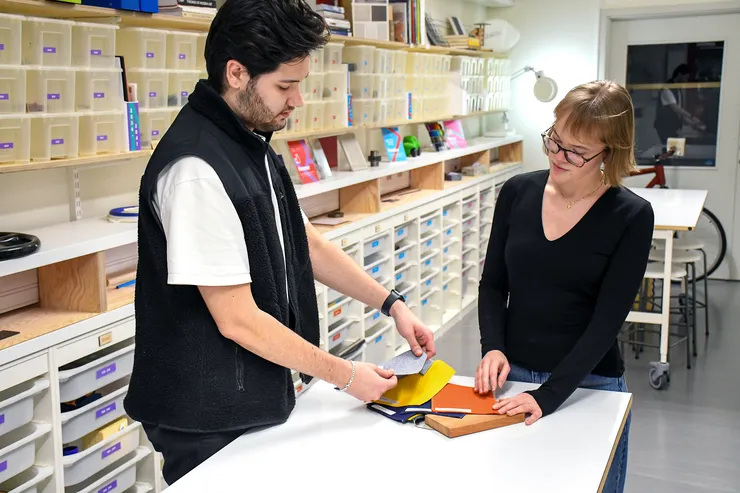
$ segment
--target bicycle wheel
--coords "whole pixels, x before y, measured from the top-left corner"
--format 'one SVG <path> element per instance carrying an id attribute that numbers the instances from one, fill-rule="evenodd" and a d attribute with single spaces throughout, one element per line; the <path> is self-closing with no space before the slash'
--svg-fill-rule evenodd
<path id="1" fill-rule="evenodd" d="M 720 222 L 714 213 L 704 208 L 695 229 L 691 231 L 678 233 L 678 237 L 682 243 L 701 245 L 706 255 L 707 265 L 706 274 L 704 271 L 703 263 L 697 263 L 696 268 L 697 280 L 702 280 L 707 275 L 711 276 L 721 264 L 726 254 L 727 246 L 727 241 L 724 229 Z"/>

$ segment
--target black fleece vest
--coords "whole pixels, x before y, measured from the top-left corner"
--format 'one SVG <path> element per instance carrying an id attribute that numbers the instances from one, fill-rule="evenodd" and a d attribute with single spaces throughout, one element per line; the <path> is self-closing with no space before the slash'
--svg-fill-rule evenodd
<path id="1" fill-rule="evenodd" d="M 297 198 L 289 174 L 266 142 L 243 125 L 220 95 L 205 81 L 200 81 L 151 157 L 140 184 L 138 231 L 138 262 L 135 304 L 136 323 L 134 368 L 125 402 L 126 412 L 135 420 L 172 429 L 197 432 L 236 430 L 283 423 L 296 403 L 290 370 L 272 363 L 246 350 L 221 334 L 196 286 L 167 284 L 167 244 L 159 219 L 154 211 L 153 202 L 158 176 L 169 163 L 184 156 L 196 156 L 209 163 L 219 176 L 240 218 L 248 251 L 252 282 L 251 291 L 258 307 L 315 345 L 319 345 L 319 325 L 313 275 L 306 234 Z M 265 155 L 269 160 L 273 185 L 278 198 L 287 263 L 283 258 L 265 167 Z"/>

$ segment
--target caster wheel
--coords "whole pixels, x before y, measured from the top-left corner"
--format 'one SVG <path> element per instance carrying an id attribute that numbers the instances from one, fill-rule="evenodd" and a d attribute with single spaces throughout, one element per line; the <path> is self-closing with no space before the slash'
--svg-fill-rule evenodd
<path id="1" fill-rule="evenodd" d="M 661 373 L 657 368 L 652 368 L 649 372 L 649 382 L 652 387 L 657 390 L 661 390 L 666 389 L 668 385 L 670 380 L 667 373 Z"/>

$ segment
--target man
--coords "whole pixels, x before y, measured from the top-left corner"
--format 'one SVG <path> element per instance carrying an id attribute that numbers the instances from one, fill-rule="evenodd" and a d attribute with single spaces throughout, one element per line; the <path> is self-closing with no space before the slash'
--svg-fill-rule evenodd
<path id="1" fill-rule="evenodd" d="M 200 82 L 151 157 L 140 185 L 139 254 L 136 294 L 136 347 L 134 368 L 125 405 L 128 415 L 142 423 L 151 442 L 164 456 L 163 478 L 171 484 L 247 430 L 284 423 L 296 404 L 290 369 L 300 372 L 305 381 L 318 377 L 363 401 L 372 401 L 397 384 L 396 376 L 372 364 L 348 362 L 320 349 L 314 279 L 393 317 L 398 330 L 417 355 L 435 353 L 432 332 L 417 319 L 396 292 L 389 292 L 308 223 L 300 208 L 288 173 L 268 145 L 271 133 L 284 127 L 293 109 L 303 104 L 298 84 L 308 75 L 309 53 L 327 42 L 325 22 L 301 0 L 226 0 L 212 23 L 205 50 L 209 80 Z"/>

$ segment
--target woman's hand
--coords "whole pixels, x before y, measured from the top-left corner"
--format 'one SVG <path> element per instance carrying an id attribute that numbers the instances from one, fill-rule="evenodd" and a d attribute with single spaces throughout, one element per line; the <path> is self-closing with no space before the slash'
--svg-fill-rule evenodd
<path id="1" fill-rule="evenodd" d="M 482 394 L 485 394 L 490 391 L 494 391 L 498 388 L 503 387 L 510 371 L 510 366 L 506 356 L 500 351 L 494 350 L 487 353 L 478 366 L 475 379 L 475 391 Z"/>
<path id="2" fill-rule="evenodd" d="M 533 396 L 525 392 L 514 397 L 502 399 L 493 406 L 493 410 L 497 410 L 500 414 L 506 414 L 511 416 L 523 413 L 531 414 L 525 421 L 525 424 L 530 425 L 534 423 L 542 417 L 542 411 Z"/>

